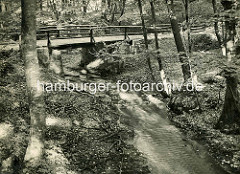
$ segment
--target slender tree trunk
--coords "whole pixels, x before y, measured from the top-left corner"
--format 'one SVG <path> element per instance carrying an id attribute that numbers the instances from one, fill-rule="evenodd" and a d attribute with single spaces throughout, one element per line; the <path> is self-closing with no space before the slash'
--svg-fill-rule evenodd
<path id="1" fill-rule="evenodd" d="M 65 4 L 66 6 L 65 0 L 62 0 L 61 2 L 61 6 L 63 12 L 65 9 Z"/>
<path id="2" fill-rule="evenodd" d="M 7 12 L 6 11 L 6 6 L 4 0 L 1 0 L 1 13 Z"/>
<path id="3" fill-rule="evenodd" d="M 107 6 L 110 10 L 111 6 L 111 0 L 107 0 Z"/>
<path id="4" fill-rule="evenodd" d="M 140 14 L 141 19 L 142 23 L 142 28 L 144 39 L 145 46 L 148 51 L 149 46 L 148 48 L 148 44 L 147 31 L 145 24 L 144 16 L 143 15 L 142 4 L 141 0 L 137 0 Z M 153 75 L 153 70 L 152 70 L 150 58 L 148 54 L 146 55 L 147 57 L 147 63 L 149 67 L 150 72 L 153 80 L 155 80 L 154 76 Z"/>
<path id="5" fill-rule="evenodd" d="M 178 53 L 179 53 L 179 57 L 181 64 L 182 62 L 182 67 L 183 77 L 185 82 L 189 80 L 191 77 L 191 70 L 188 58 L 183 42 L 182 37 L 180 33 L 180 27 L 179 27 L 177 19 L 173 12 L 173 0 L 166 0 L 167 4 L 170 21 L 176 45 Z"/>
<path id="6" fill-rule="evenodd" d="M 121 18 L 124 14 L 126 5 L 126 0 L 123 0 L 123 3 L 121 12 L 120 17 L 119 26 L 121 26 L 121 21 L 122 23 Z"/>
<path id="7" fill-rule="evenodd" d="M 36 48 L 36 0 L 21 0 L 22 12 L 22 28 L 21 53 L 23 60 L 24 58 L 25 66 L 25 72 L 27 88 L 28 96 L 30 107 L 31 126 L 30 131 L 29 141 L 25 156 L 25 161 L 26 167 L 34 167 L 38 166 L 41 162 L 44 146 L 44 138 L 45 116 L 44 101 L 42 88 L 38 86 L 38 80 L 40 80 L 40 72 Z"/>
<path id="8" fill-rule="evenodd" d="M 225 52 L 224 51 L 223 55 L 227 56 L 228 61 L 230 62 L 235 55 L 234 48 L 234 42 L 236 35 L 236 18 L 230 17 L 230 16 L 227 11 L 231 9 L 234 10 L 233 7 L 235 5 L 228 5 L 231 4 L 235 4 L 232 2 L 236 2 L 233 0 L 231 1 L 223 0 L 221 2 L 223 5 L 225 12 L 226 10 L 225 23 L 225 34 L 224 38 Z"/>
<path id="9" fill-rule="evenodd" d="M 101 9 L 102 13 L 104 13 L 106 8 L 106 0 L 102 0 L 101 3 Z"/>
<path id="10" fill-rule="evenodd" d="M 87 12 L 87 4 L 86 0 L 82 0 L 83 6 L 83 14 L 85 15 Z"/>
<path id="11" fill-rule="evenodd" d="M 102 14 L 102 18 L 106 20 L 108 23 L 109 21 L 107 17 L 107 13 L 108 5 L 107 0 L 102 0 L 101 7 Z"/>
<path id="12" fill-rule="evenodd" d="M 59 17 L 60 13 L 57 8 L 55 1 L 54 0 L 50 1 L 52 0 L 49 1 L 49 6 L 54 14 L 56 18 L 56 20 L 59 20 Z"/>
<path id="13" fill-rule="evenodd" d="M 43 8 L 43 0 L 40 0 L 40 9 L 42 12 Z"/>
<path id="14" fill-rule="evenodd" d="M 158 35 L 156 28 L 156 19 L 155 10 L 154 3 L 153 1 L 155 0 L 150 0 L 150 3 L 152 15 L 153 23 L 154 31 L 155 41 L 155 45 L 157 52 L 157 58 L 159 67 L 160 75 L 162 82 L 163 82 L 164 90 L 165 91 L 167 95 L 171 94 L 171 92 L 168 87 L 167 82 L 167 81 L 163 67 L 162 60 L 159 50 Z"/>
<path id="15" fill-rule="evenodd" d="M 156 49 L 159 49 L 158 37 L 158 33 L 156 29 L 156 18 L 155 11 L 154 2 L 153 1 L 155 0 L 150 0 L 151 11 L 152 13 L 153 25 L 154 29 L 155 43 Z"/>
<path id="16" fill-rule="evenodd" d="M 113 23 L 115 18 L 116 7 L 117 7 L 116 3 L 113 4 L 112 16 L 111 23 Z"/>
<path id="17" fill-rule="evenodd" d="M 147 30 L 145 24 L 144 16 L 143 15 L 142 4 L 141 0 L 136 0 L 138 1 L 138 5 L 141 19 L 142 24 L 142 28 L 144 39 L 146 49 L 148 49 L 148 45 Z"/>
<path id="18" fill-rule="evenodd" d="M 189 0 L 184 0 L 185 13 L 185 17 L 187 29 L 188 43 L 188 51 L 190 55 L 192 53 L 192 49 L 191 34 L 191 27 L 189 19 Z"/>
<path id="19" fill-rule="evenodd" d="M 218 20 L 219 16 L 217 10 L 216 0 L 212 0 L 212 4 L 215 18 L 216 18 L 214 24 L 215 33 L 220 47 L 222 46 L 222 41 L 221 36 L 219 30 L 218 24 Z"/>
<path id="20" fill-rule="evenodd" d="M 239 78 L 238 75 L 238 70 L 231 68 L 230 72 L 229 73 L 229 69 L 225 70 L 225 74 L 227 86 L 225 97 L 224 105 L 223 108 L 222 113 L 216 126 L 217 128 L 221 129 L 230 128 L 230 129 L 234 127 L 234 124 L 238 124 L 239 127 L 240 125 L 240 95 L 238 89 Z M 238 50 L 239 50 L 239 46 L 236 42 L 236 18 L 234 17 L 230 17 L 230 15 L 226 12 L 231 10 L 234 11 L 235 9 L 235 4 L 237 4 L 237 0 L 228 1 L 230 0 L 222 0 L 221 2 L 224 8 L 224 11 L 226 11 L 225 22 L 225 26 L 226 42 L 226 47 L 224 55 L 226 55 L 227 56 L 228 64 L 233 64 L 234 66 L 234 62 L 238 59 L 240 54 Z"/>

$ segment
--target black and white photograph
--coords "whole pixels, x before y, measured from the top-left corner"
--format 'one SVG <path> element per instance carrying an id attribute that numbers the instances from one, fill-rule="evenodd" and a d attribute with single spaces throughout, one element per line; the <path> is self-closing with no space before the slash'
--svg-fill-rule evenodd
<path id="1" fill-rule="evenodd" d="M 240 0 L 0 0 L 0 174 L 240 174 Z"/>

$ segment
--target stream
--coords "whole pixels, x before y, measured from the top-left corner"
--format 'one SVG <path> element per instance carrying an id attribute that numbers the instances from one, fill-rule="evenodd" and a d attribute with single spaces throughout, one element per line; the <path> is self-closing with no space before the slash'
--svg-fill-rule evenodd
<path id="1" fill-rule="evenodd" d="M 162 101 L 149 94 L 130 92 L 119 92 L 113 87 L 111 91 L 98 93 L 95 95 L 101 95 L 104 97 L 117 98 L 116 104 L 119 110 L 123 115 L 120 121 L 134 129 L 136 136 L 130 143 L 134 145 L 140 152 L 142 152 L 147 159 L 150 170 L 154 174 L 227 174 L 219 165 L 218 166 L 212 157 L 208 155 L 208 152 L 205 146 L 201 145 L 195 141 L 185 138 L 184 134 L 169 121 L 167 117 L 167 109 L 165 103 Z M 65 79 L 71 80 L 76 83 L 89 82 L 99 83 L 100 82 L 108 82 L 114 84 L 110 79 L 104 79 L 99 76 L 85 73 L 81 74 L 82 69 L 78 69 L 81 62 L 90 62 L 86 61 L 92 56 L 87 48 L 77 48 L 75 49 L 66 49 L 61 51 Z"/>

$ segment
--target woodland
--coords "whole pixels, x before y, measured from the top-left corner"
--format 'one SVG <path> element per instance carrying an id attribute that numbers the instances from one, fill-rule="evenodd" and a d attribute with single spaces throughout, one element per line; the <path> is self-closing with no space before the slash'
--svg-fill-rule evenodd
<path id="1" fill-rule="evenodd" d="M 240 61 L 240 0 L 20 0 L 0 0 L 0 174 L 166 174 L 240 174 L 240 89 L 239 85 Z M 119 91 L 117 84 L 136 83 L 140 86 L 145 83 L 161 83 L 162 91 L 153 85 L 148 92 L 137 87 L 133 90 Z M 86 84 L 84 89 L 78 90 L 69 84 Z M 42 90 L 51 84 L 59 85 L 56 90 Z M 91 84 L 99 84 L 98 89 L 93 92 Z M 180 88 L 170 88 L 172 84 L 181 84 Z M 101 90 L 104 84 L 108 84 L 108 90 Z M 192 83 L 191 91 L 187 86 Z M 64 83 L 68 84 L 67 90 Z M 201 85 L 201 90 L 196 89 Z"/>

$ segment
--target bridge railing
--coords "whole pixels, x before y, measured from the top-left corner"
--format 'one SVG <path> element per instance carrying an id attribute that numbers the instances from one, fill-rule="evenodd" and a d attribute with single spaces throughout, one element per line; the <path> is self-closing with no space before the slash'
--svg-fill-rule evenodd
<path id="1" fill-rule="evenodd" d="M 44 28 L 40 28 L 37 33 L 38 39 L 45 39 L 47 35 L 51 37 L 48 39 L 65 38 L 70 38 L 79 37 L 77 38 L 85 37 L 89 37 L 92 42 L 94 37 L 103 36 L 124 35 L 125 38 L 127 38 L 127 35 L 141 35 L 142 33 L 142 26 L 64 26 L 66 27 Z M 171 26 L 167 24 L 160 26 L 156 27 L 157 32 L 167 32 L 171 31 Z M 152 27 L 148 27 L 147 30 L 148 33 L 152 33 L 154 32 L 154 28 Z"/>
<path id="2" fill-rule="evenodd" d="M 47 39 L 49 40 L 61 38 L 76 38 L 89 37 L 90 41 L 90 42 L 94 42 L 94 37 L 103 36 L 124 35 L 125 40 L 126 39 L 128 35 L 141 35 L 142 33 L 142 26 L 107 26 L 87 25 L 71 25 L 67 26 L 55 26 L 39 27 L 37 30 L 37 39 Z M 157 25 L 156 30 L 159 33 L 171 32 L 171 25 L 169 24 L 162 24 L 158 26 Z M 11 36 L 13 36 L 14 40 L 18 40 L 20 34 L 20 30 L 16 29 L 8 34 Z M 192 26 L 191 29 L 194 33 L 194 31 L 204 30 L 205 27 L 206 29 L 206 25 L 195 25 L 197 26 Z M 154 28 L 152 27 L 147 27 L 147 32 L 150 33 L 154 33 Z"/>

